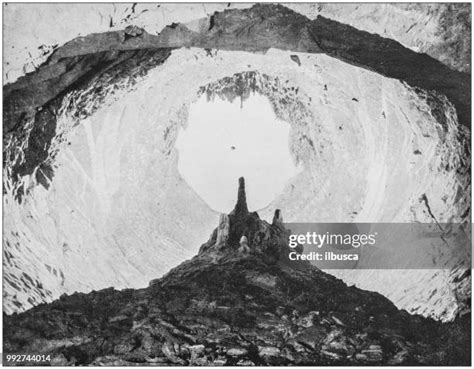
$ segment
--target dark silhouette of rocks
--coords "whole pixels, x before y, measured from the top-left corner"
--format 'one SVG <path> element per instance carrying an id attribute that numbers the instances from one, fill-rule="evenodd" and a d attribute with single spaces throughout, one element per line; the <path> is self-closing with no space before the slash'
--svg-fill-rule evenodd
<path id="1" fill-rule="evenodd" d="M 242 215 L 246 215 L 248 212 L 248 210 L 246 198 L 245 183 L 245 179 L 242 177 L 239 178 L 238 196 L 236 205 L 232 213 L 234 215 L 238 216 Z"/>
<path id="2" fill-rule="evenodd" d="M 272 223 L 273 226 L 276 226 L 283 227 L 283 218 L 282 213 L 280 209 L 276 209 L 274 215 Z"/>
<path id="3" fill-rule="evenodd" d="M 55 365 L 277 365 L 468 365 L 470 361 L 470 313 L 451 323 L 442 323 L 400 311 L 387 299 L 377 293 L 365 291 L 352 287 L 306 263 L 290 265 L 288 261 L 287 230 L 283 225 L 281 211 L 276 211 L 272 225 L 260 219 L 257 213 L 246 210 L 244 181 L 240 180 L 236 211 L 221 217 L 219 225 L 195 257 L 179 265 L 162 278 L 150 282 L 150 287 L 117 291 L 112 288 L 86 294 L 80 293 L 62 297 L 52 303 L 38 306 L 26 312 L 4 317 L 4 353 L 50 353 Z M 237 251 L 243 234 L 250 250 L 244 253 Z"/>

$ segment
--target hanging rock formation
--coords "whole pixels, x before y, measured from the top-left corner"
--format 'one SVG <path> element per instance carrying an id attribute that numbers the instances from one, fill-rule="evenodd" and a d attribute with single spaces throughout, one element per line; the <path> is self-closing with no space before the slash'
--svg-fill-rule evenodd
<path id="1" fill-rule="evenodd" d="M 451 70 L 446 66 L 432 58 L 405 48 L 397 42 L 364 32 L 338 22 L 319 17 L 312 21 L 307 18 L 280 5 L 258 4 L 249 9 L 227 11 L 216 13 L 204 23 L 212 25 L 194 31 L 181 24 L 167 27 L 157 36 L 142 32 L 133 37 L 126 37 L 126 31 L 120 31 L 95 34 L 75 39 L 58 48 L 38 70 L 4 87 L 4 135 L 18 133 L 33 119 L 37 139 L 30 138 L 30 156 L 25 157 L 26 163 L 18 163 L 12 175 L 31 174 L 36 166 L 46 159 L 44 151 L 48 149 L 55 126 L 55 113 L 58 109 L 58 103 L 67 93 L 86 87 L 90 81 L 112 72 L 113 77 L 118 78 L 120 68 L 137 68 L 140 74 L 163 62 L 173 48 L 188 47 L 214 48 L 226 50 L 265 51 L 272 48 L 310 53 L 325 53 L 347 62 L 375 71 L 388 77 L 402 80 L 416 88 L 434 90 L 447 96 L 456 107 L 460 123 L 470 127 L 470 78 L 468 74 Z M 42 141 L 44 146 L 34 145 L 35 141 Z"/>

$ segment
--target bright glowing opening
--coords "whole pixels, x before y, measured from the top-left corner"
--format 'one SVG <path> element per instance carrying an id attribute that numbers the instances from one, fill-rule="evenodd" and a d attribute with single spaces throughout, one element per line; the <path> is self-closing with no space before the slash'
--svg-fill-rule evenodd
<path id="1" fill-rule="evenodd" d="M 236 202 L 238 178 L 244 176 L 246 180 L 247 201 L 250 210 L 258 210 L 266 206 L 282 192 L 287 181 L 299 171 L 294 164 L 289 149 L 289 124 L 277 119 L 268 99 L 258 94 L 253 94 L 242 105 L 238 98 L 232 103 L 217 98 L 209 103 L 204 96 L 190 106 L 187 129 L 180 131 L 176 145 L 179 152 L 178 170 L 186 181 L 211 208 L 225 214 L 232 210 Z"/>

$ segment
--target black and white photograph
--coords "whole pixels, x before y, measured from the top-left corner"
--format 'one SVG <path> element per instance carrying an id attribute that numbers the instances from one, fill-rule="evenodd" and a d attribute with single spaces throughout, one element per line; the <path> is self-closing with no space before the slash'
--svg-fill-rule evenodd
<path id="1" fill-rule="evenodd" d="M 234 3 L 224 2 L 2 2 L 3 139 L 2 264 L 2 366 L 340 366 L 472 366 L 471 290 L 472 251 L 471 84 L 471 2 L 344 2 Z"/>

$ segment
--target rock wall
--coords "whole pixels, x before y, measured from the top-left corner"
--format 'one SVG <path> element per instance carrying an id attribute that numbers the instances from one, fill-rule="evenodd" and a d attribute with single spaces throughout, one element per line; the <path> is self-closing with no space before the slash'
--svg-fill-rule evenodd
<path id="1" fill-rule="evenodd" d="M 323 18 L 312 21 L 281 6 L 258 6 L 249 10 L 224 12 L 186 26 L 173 24 L 155 37 L 136 28 L 75 39 L 54 52 L 39 70 L 5 87 L 4 164 L 4 209 L 7 216 L 4 227 L 5 282 L 4 289 L 5 312 L 20 311 L 67 293 L 107 287 L 141 287 L 196 252 L 218 218 L 181 178 L 176 168 L 178 155 L 174 145 L 179 128 L 186 126 L 188 106 L 200 96 L 244 99 L 253 92 L 267 96 L 278 117 L 291 125 L 289 144 L 295 162 L 306 168 L 288 184 L 284 192 L 262 213 L 269 220 L 276 207 L 284 210 L 286 221 L 315 222 L 470 222 L 470 91 L 466 73 L 454 72 L 434 60 L 406 49 L 399 44 Z M 445 320 L 454 318 L 470 295 L 469 278 L 463 266 L 449 273 L 406 273 L 386 272 L 346 273 L 343 277 L 349 282 L 385 294 L 399 307 Z M 195 45 L 200 48 L 180 48 Z"/>
<path id="2" fill-rule="evenodd" d="M 312 19 L 320 15 L 333 20 L 353 26 L 359 29 L 398 41 L 406 47 L 418 52 L 427 54 L 456 70 L 471 73 L 471 5 L 466 3 L 376 3 L 355 3 L 351 4 L 323 3 L 310 4 L 298 3 L 287 3 L 286 6 Z"/>
<path id="3" fill-rule="evenodd" d="M 76 37 L 91 33 L 122 29 L 130 25 L 142 27 L 150 34 L 158 34 L 165 26 L 175 22 L 184 23 L 207 17 L 220 10 L 251 7 L 253 3 L 217 3 L 195 4 L 145 3 L 85 4 L 17 4 L 9 3 L 4 5 L 5 21 L 5 46 L 3 83 L 10 83 L 26 73 L 33 72 L 59 46 Z M 365 31 L 396 40 L 406 47 L 429 55 L 456 70 L 470 72 L 471 8 L 469 4 L 375 4 L 287 3 L 286 6 L 312 19 L 319 15 L 348 24 Z M 51 22 L 44 22 L 44 19 L 55 19 Z"/>

